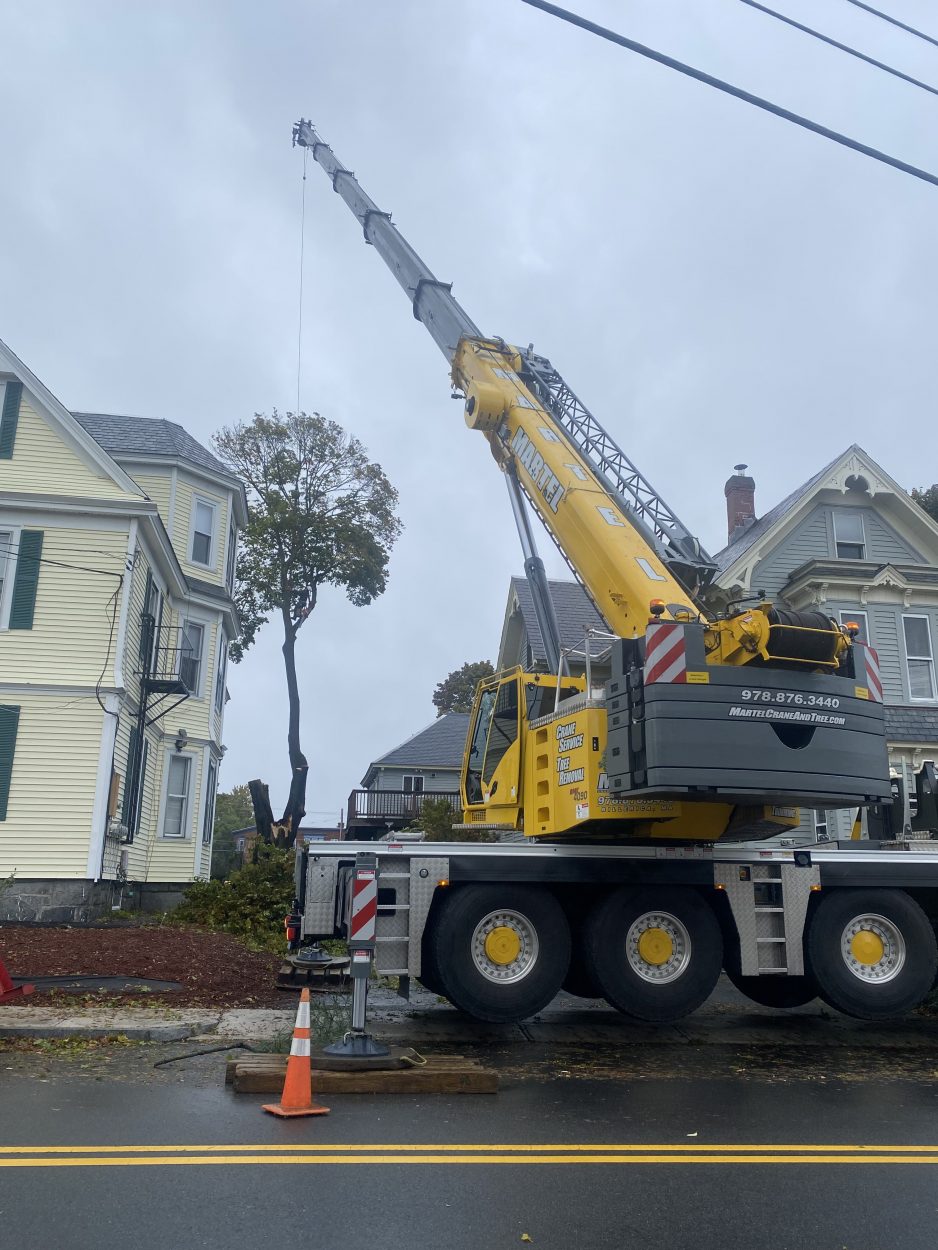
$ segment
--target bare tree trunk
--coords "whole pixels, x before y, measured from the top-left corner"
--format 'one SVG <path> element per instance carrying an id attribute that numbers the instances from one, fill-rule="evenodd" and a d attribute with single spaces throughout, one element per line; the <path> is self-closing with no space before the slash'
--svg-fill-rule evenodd
<path id="1" fill-rule="evenodd" d="M 300 702 L 295 661 L 296 630 L 285 611 L 283 617 L 285 635 L 282 648 L 285 664 L 289 709 L 288 736 L 288 750 L 292 774 L 289 796 L 281 822 L 284 838 L 282 844 L 277 837 L 278 843 L 291 847 L 295 844 L 297 831 L 305 811 L 305 799 L 308 764 L 300 745 Z"/>
<path id="2" fill-rule="evenodd" d="M 248 786 L 252 804 L 257 835 L 252 850 L 252 862 L 257 862 L 257 854 L 258 840 L 270 845 L 273 840 L 273 814 L 270 806 L 268 786 L 261 781 L 256 779 L 249 782 Z"/>

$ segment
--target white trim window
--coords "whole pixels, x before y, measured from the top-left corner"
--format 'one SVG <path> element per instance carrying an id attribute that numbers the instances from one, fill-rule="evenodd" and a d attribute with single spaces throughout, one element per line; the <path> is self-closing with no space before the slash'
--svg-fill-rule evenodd
<path id="1" fill-rule="evenodd" d="M 193 755 L 189 754 L 175 753 L 167 753 L 167 776 L 162 829 L 162 837 L 168 839 L 186 839 L 188 835 L 188 815 L 190 796 Z"/>
<path id="2" fill-rule="evenodd" d="M 189 550 L 191 563 L 207 568 L 214 568 L 218 505 L 213 501 L 197 496 L 193 497 Z"/>
<path id="3" fill-rule="evenodd" d="M 203 622 L 188 618 L 183 621 L 181 634 L 182 646 L 179 663 L 179 675 L 194 697 L 201 698 L 202 672 L 202 665 L 206 627 Z"/>
<path id="4" fill-rule="evenodd" d="M 860 626 L 860 631 L 856 636 L 858 641 L 871 645 L 868 624 L 868 617 L 866 611 L 840 610 L 838 614 L 840 623 L 844 627 L 848 622 L 852 622 Z"/>
<path id="5" fill-rule="evenodd" d="M 926 615 L 910 615 L 902 616 L 906 656 L 906 664 L 910 698 L 914 701 L 935 701 L 935 674 L 929 620 Z"/>
<path id="6" fill-rule="evenodd" d="M 402 789 L 405 794 L 418 794 L 424 792 L 424 776 L 421 774 L 405 774 L 402 778 Z"/>
<path id="7" fill-rule="evenodd" d="M 4 628 L 7 623 L 15 569 L 16 537 L 16 531 L 10 528 L 0 528 L 0 628 Z"/>
<path id="8" fill-rule="evenodd" d="M 214 814 L 217 780 L 217 766 L 214 760 L 210 760 L 208 765 L 204 814 L 203 812 L 202 845 L 208 845 L 212 844 L 213 832 Z"/>
<path id="9" fill-rule="evenodd" d="M 831 840 L 829 829 L 828 814 L 826 810 L 815 809 L 813 813 L 815 838 L 815 842 L 825 842 Z"/>
<path id="10" fill-rule="evenodd" d="M 214 700 L 215 713 L 221 717 L 224 704 L 225 694 L 225 685 L 227 666 L 227 654 L 228 646 L 226 637 L 223 631 L 219 630 L 217 646 L 218 651 Z"/>
<path id="11" fill-rule="evenodd" d="M 866 548 L 862 513 L 857 510 L 833 510 L 834 533 L 836 557 L 840 559 L 864 560 Z"/>

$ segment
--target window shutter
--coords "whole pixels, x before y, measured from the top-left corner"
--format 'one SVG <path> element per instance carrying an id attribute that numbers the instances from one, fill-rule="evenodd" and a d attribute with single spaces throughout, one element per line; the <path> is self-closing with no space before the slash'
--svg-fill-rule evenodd
<path id="1" fill-rule="evenodd" d="M 131 728 L 128 750 L 122 807 L 121 822 L 130 829 L 131 821 L 131 794 L 133 787 L 132 783 L 135 771 L 137 758 L 137 744 L 139 735 L 137 725 Z"/>
<path id="2" fill-rule="evenodd" d="M 0 705 L 0 821 L 6 819 L 11 780 L 13 761 L 20 709 L 18 706 Z"/>
<path id="3" fill-rule="evenodd" d="M 9 629 L 31 629 L 33 625 L 35 604 L 40 567 L 40 560 L 43 542 L 43 531 L 35 530 L 22 530 L 20 535 L 9 623 Z"/>
<path id="4" fill-rule="evenodd" d="M 2 411 L 0 415 L 0 459 L 12 459 L 22 393 L 22 383 L 16 379 L 8 379 L 6 383 Z"/>

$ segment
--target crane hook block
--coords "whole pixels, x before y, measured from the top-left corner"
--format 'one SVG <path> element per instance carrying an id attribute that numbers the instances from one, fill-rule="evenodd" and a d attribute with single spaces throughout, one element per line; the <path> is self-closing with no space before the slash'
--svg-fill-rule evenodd
<path id="1" fill-rule="evenodd" d="M 465 421 L 469 428 L 486 432 L 495 430 L 501 422 L 506 410 L 505 398 L 500 388 L 486 381 L 473 381 L 469 387 L 465 404 Z"/>

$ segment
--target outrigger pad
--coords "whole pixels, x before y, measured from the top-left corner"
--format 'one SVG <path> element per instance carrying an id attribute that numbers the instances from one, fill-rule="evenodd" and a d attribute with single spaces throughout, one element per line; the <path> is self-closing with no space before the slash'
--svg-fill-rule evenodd
<path id="1" fill-rule="evenodd" d="M 416 1051 L 408 1047 L 388 1047 L 389 1053 L 382 1055 L 344 1055 L 331 1053 L 328 1047 L 320 1051 L 314 1052 L 312 1056 L 312 1065 L 315 1070 L 398 1070 L 406 1067 L 421 1066 L 424 1061 Z"/>

